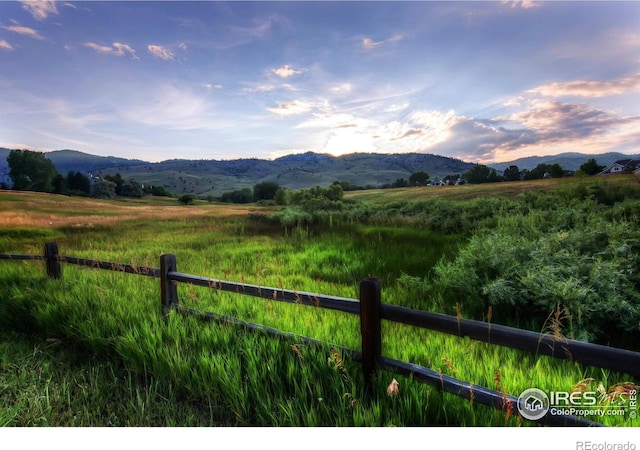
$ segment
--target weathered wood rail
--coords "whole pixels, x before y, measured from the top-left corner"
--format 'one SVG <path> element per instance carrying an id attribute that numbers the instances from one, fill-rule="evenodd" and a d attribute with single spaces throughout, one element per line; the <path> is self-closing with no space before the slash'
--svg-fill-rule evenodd
<path id="1" fill-rule="evenodd" d="M 196 315 L 205 320 L 238 325 L 249 331 L 259 331 L 278 338 L 294 338 L 303 342 L 324 345 L 325 342 L 211 312 L 204 312 L 180 306 L 177 285 L 183 283 L 265 299 L 330 309 L 360 316 L 361 351 L 337 346 L 356 361 L 361 362 L 368 389 L 372 389 L 372 380 L 377 370 L 389 370 L 435 387 L 452 394 L 495 408 L 503 410 L 510 404 L 516 415 L 518 398 L 445 375 L 422 366 L 385 357 L 382 353 L 383 346 L 381 320 L 386 320 L 515 349 L 535 354 L 548 356 L 629 374 L 636 377 L 640 377 L 640 353 L 627 350 L 582 342 L 500 325 L 381 303 L 381 284 L 377 278 L 367 278 L 361 281 L 359 300 L 313 293 L 234 282 L 177 272 L 177 257 L 171 254 L 160 255 L 160 268 L 138 266 L 59 255 L 57 243 L 45 243 L 43 255 L 0 254 L 0 260 L 45 260 L 48 277 L 56 279 L 62 276 L 61 263 L 80 265 L 96 269 L 116 271 L 160 279 L 160 298 L 163 311 L 174 310 L 183 314 Z M 577 416 L 547 415 L 537 423 L 555 426 L 601 426 L 599 424 Z"/>

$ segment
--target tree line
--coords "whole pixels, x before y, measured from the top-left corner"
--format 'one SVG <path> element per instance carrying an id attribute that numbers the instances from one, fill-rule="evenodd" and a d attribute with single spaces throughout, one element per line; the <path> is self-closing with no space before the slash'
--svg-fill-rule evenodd
<path id="1" fill-rule="evenodd" d="M 512 165 L 505 169 L 502 175 L 498 174 L 496 170 L 485 165 L 479 164 L 475 166 L 467 172 L 462 175 L 463 179 L 469 183 L 475 184 L 506 181 L 515 181 L 532 180 L 548 178 L 561 178 L 568 175 L 595 175 L 601 172 L 606 166 L 599 165 L 595 159 L 591 158 L 580 166 L 579 170 L 574 173 L 565 170 L 558 164 L 547 164 L 543 163 L 539 164 L 533 169 L 529 170 L 525 169 L 521 169 L 516 165 Z"/>
<path id="2" fill-rule="evenodd" d="M 253 189 L 247 188 L 226 192 L 221 195 L 220 201 L 227 203 L 247 203 L 256 202 L 264 204 L 284 205 L 293 204 L 299 204 L 307 200 L 314 198 L 324 198 L 330 201 L 336 201 L 342 199 L 345 189 L 342 182 L 335 182 L 326 188 L 318 186 L 312 188 L 295 191 L 281 186 L 277 183 L 272 181 L 264 181 L 254 185 Z"/>
<path id="3" fill-rule="evenodd" d="M 78 171 L 69 171 L 66 176 L 58 172 L 52 161 L 47 158 L 44 153 L 27 150 L 12 150 L 7 157 L 7 161 L 9 168 L 9 176 L 12 182 L 12 190 L 34 191 L 68 195 L 87 196 L 99 198 L 113 198 L 117 196 L 130 197 L 141 197 L 145 195 L 171 196 L 173 195 L 161 186 L 144 186 L 133 178 L 124 180 L 119 173 L 92 179 L 88 176 Z M 6 189 L 9 186 L 3 185 L 2 188 Z"/>

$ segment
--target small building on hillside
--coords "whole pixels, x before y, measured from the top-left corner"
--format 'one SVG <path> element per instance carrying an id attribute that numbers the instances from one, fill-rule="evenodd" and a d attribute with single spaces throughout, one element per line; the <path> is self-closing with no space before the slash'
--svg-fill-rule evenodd
<path id="1" fill-rule="evenodd" d="M 615 162 L 601 171 L 598 175 L 618 174 L 629 173 L 633 173 L 637 167 L 640 167 L 640 160 L 628 159 L 620 160 Z"/>

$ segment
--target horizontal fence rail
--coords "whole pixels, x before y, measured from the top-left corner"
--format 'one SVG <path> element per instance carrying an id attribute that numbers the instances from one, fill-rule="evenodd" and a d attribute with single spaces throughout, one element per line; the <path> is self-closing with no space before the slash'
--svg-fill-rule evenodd
<path id="1" fill-rule="evenodd" d="M 306 292 L 269 287 L 225 281 L 211 278 L 207 278 L 176 272 L 167 272 L 168 280 L 191 284 L 198 286 L 250 296 L 279 301 L 336 310 L 353 314 L 359 314 L 360 302 L 353 299 L 338 297 Z"/>
<path id="2" fill-rule="evenodd" d="M 58 261 L 76 265 L 87 266 L 96 269 L 110 270 L 114 271 L 127 273 L 158 278 L 160 277 L 160 269 L 151 267 L 139 266 L 114 262 L 103 261 L 65 256 L 59 256 Z"/>
<path id="3" fill-rule="evenodd" d="M 166 254 L 160 256 L 160 268 L 140 266 L 59 255 L 57 243 L 46 243 L 44 255 L 0 254 L 0 260 L 42 260 L 46 261 L 48 277 L 61 278 L 60 262 L 151 277 L 160 279 L 161 303 L 164 311 L 172 310 L 208 321 L 239 326 L 251 332 L 262 332 L 270 336 L 316 345 L 331 345 L 362 364 L 367 388 L 371 389 L 376 370 L 381 369 L 404 375 L 452 394 L 500 410 L 512 409 L 514 415 L 519 414 L 517 407 L 518 398 L 445 375 L 422 366 L 389 358 L 382 355 L 381 319 L 386 320 L 506 347 L 625 373 L 640 377 L 640 353 L 627 350 L 592 344 L 505 326 L 381 303 L 381 284 L 377 278 L 367 278 L 360 283 L 360 300 L 292 290 L 240 283 L 182 273 L 176 270 L 176 255 Z M 362 344 L 361 352 L 322 341 L 212 312 L 203 312 L 179 305 L 177 285 L 181 283 L 265 299 L 335 310 L 360 316 Z M 549 414 L 536 423 L 554 426 L 603 426 L 587 419 L 570 415 L 557 416 Z"/>
<path id="4" fill-rule="evenodd" d="M 472 339 L 497 345 L 581 363 L 625 373 L 636 376 L 640 376 L 640 353 L 632 351 L 567 339 L 501 325 L 466 319 L 425 311 L 419 311 L 393 305 L 381 304 L 381 318 L 401 323 L 463 337 L 467 336 Z"/>

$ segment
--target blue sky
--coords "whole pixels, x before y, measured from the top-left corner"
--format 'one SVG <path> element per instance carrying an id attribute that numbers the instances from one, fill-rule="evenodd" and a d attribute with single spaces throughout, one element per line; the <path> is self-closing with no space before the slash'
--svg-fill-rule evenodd
<path id="1" fill-rule="evenodd" d="M 197 159 L 271 158 L 310 150 L 338 155 L 357 152 L 393 153 L 425 152 L 485 163 L 513 160 L 523 156 L 556 154 L 567 151 L 640 153 L 640 2 L 481 1 L 409 2 L 127 2 L 0 1 L 0 147 L 44 150 L 73 149 L 89 153 L 159 161 L 176 158 Z"/>

